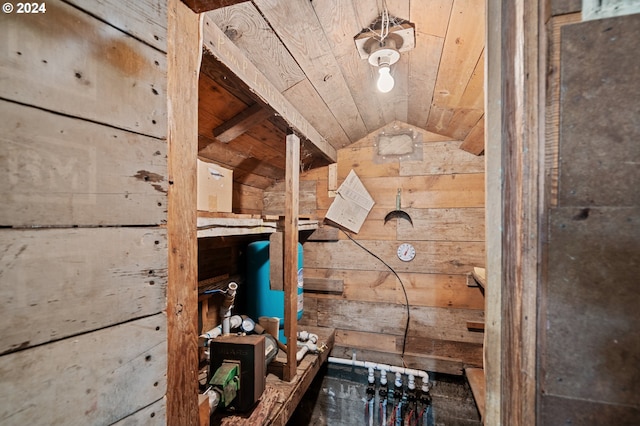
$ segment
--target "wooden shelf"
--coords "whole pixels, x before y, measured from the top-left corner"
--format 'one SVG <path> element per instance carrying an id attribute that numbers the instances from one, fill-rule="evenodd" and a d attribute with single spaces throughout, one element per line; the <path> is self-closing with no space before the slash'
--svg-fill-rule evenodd
<path id="1" fill-rule="evenodd" d="M 467 275 L 467 285 L 470 287 L 480 287 L 485 290 L 486 286 L 486 272 L 485 268 L 475 267 L 473 271 Z"/>
<path id="2" fill-rule="evenodd" d="M 273 233 L 282 230 L 282 217 L 278 216 L 267 216 L 249 215 L 225 213 L 212 213 L 199 211 L 197 219 L 197 237 L 200 238 L 225 236 L 242 235 L 252 235 Z M 302 231 L 318 229 L 319 222 L 316 218 L 298 218 L 298 230 Z"/>
<path id="3" fill-rule="evenodd" d="M 473 394 L 482 422 L 484 421 L 485 403 L 486 394 L 485 391 L 485 379 L 484 370 L 480 368 L 466 368 L 465 372 Z"/>
<path id="4" fill-rule="evenodd" d="M 237 426 L 248 426 L 263 425 L 284 426 L 291 416 L 323 364 L 327 359 L 333 347 L 335 335 L 335 329 L 303 326 L 299 328 L 319 336 L 319 344 L 323 343 L 328 347 L 321 354 L 307 354 L 297 366 L 297 373 L 294 379 L 289 382 L 281 380 L 281 373 L 279 372 L 286 361 L 286 356 L 281 350 L 277 357 L 269 368 L 270 373 L 267 375 L 266 388 L 260 400 L 251 412 L 241 415 L 227 415 L 223 412 L 215 412 L 210 425 Z"/>

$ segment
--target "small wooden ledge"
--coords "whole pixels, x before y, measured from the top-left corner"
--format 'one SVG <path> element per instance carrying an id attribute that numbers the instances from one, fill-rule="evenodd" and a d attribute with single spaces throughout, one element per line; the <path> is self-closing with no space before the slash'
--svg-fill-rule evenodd
<path id="1" fill-rule="evenodd" d="M 478 286 L 485 290 L 486 286 L 486 272 L 485 268 L 475 267 L 473 271 L 467 275 L 467 285 L 470 287 L 476 287 Z"/>
<path id="2" fill-rule="evenodd" d="M 484 424 L 485 400 L 486 396 L 485 389 L 485 379 L 484 370 L 480 368 L 465 368 L 465 372 L 470 386 L 477 406 L 480 414 L 481 420 Z"/>
<path id="3" fill-rule="evenodd" d="M 264 216 L 244 214 L 220 213 L 212 213 L 199 211 L 197 219 L 197 238 L 240 235 L 253 235 L 258 234 L 273 233 L 281 229 L 281 217 L 277 216 Z M 319 221 L 317 219 L 300 217 L 298 220 L 298 231 L 313 230 L 318 228 Z"/>
<path id="4" fill-rule="evenodd" d="M 306 326 L 299 326 L 299 329 L 318 335 L 319 339 L 318 344 L 324 343 L 327 347 L 322 353 L 316 354 L 307 353 L 297 366 L 297 374 L 291 382 L 282 381 L 277 370 L 286 360 L 286 355 L 281 351 L 269 367 L 266 383 L 266 388 L 260 400 L 251 412 L 240 415 L 227 415 L 223 412 L 215 412 L 211 424 L 219 424 L 225 426 L 251 426 L 262 425 L 285 426 L 323 364 L 327 359 L 333 347 L 335 338 L 335 329 Z"/>

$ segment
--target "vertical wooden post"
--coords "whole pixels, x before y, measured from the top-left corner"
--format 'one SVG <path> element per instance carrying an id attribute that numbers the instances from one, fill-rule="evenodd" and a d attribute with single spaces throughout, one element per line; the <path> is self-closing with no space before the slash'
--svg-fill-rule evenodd
<path id="1" fill-rule="evenodd" d="M 486 4 L 487 10 L 485 72 L 485 138 L 486 200 L 485 204 L 486 248 L 486 264 L 485 313 L 484 356 L 485 388 L 485 407 L 484 424 L 500 426 L 502 397 L 501 388 L 501 371 L 502 341 L 501 337 L 502 293 L 502 231 L 503 227 L 502 206 L 502 188 L 503 184 L 502 163 L 503 142 L 501 137 L 502 121 L 502 76 L 501 69 L 502 51 L 501 47 L 502 39 L 502 0 L 488 0 Z"/>
<path id="2" fill-rule="evenodd" d="M 488 19 L 487 66 L 487 143 L 487 288 L 486 361 L 487 391 L 485 423 L 495 425 L 536 425 L 536 311 L 539 277 L 538 260 L 544 221 L 539 206 L 543 148 L 545 61 L 545 33 L 541 11 L 544 1 L 524 1 L 488 0 Z"/>
<path id="3" fill-rule="evenodd" d="M 198 309 L 197 290 L 196 180 L 198 101 L 198 79 L 202 49 L 200 17 L 179 0 L 168 0 L 168 82 L 167 86 L 168 106 L 168 173 L 169 177 L 167 226 L 169 253 L 168 258 L 167 315 L 168 328 L 167 411 L 167 425 L 198 425 L 198 382 L 197 313 Z"/>
<path id="4" fill-rule="evenodd" d="M 284 241 L 284 282 L 285 304 L 285 335 L 287 339 L 287 363 L 283 375 L 284 380 L 291 381 L 295 377 L 297 368 L 296 354 L 297 350 L 297 285 L 298 235 L 299 189 L 300 145 L 300 139 L 294 133 L 286 136 L 285 208 Z"/>

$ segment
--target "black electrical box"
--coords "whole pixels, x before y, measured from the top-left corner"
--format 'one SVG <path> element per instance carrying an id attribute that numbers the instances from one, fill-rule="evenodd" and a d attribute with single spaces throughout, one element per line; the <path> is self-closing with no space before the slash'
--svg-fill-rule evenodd
<path id="1" fill-rule="evenodd" d="M 261 335 L 230 335 L 228 336 L 221 336 L 211 341 L 210 350 L 210 365 L 208 381 L 212 378 L 218 368 L 225 362 L 240 362 L 240 373 L 239 390 L 237 396 L 228 407 L 241 412 L 249 411 L 260 398 L 265 389 L 266 382 L 265 359 L 265 338 Z"/>

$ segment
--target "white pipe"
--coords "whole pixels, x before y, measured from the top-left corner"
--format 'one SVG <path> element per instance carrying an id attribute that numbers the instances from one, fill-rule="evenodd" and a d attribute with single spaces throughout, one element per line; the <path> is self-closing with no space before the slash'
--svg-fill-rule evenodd
<path id="1" fill-rule="evenodd" d="M 429 381 L 429 376 L 427 372 L 422 370 L 418 370 L 378 363 L 374 363 L 366 361 L 356 361 L 355 356 L 351 359 L 347 359 L 335 357 L 329 357 L 327 362 L 344 365 L 363 367 L 368 369 L 370 367 L 381 371 L 388 372 L 398 373 L 406 375 L 412 375 L 416 377 L 421 377 L 423 381 L 423 385 Z"/>
<path id="2" fill-rule="evenodd" d="M 220 402 L 220 396 L 217 391 L 216 391 L 210 387 L 204 394 L 208 396 L 209 402 L 209 407 L 210 409 L 209 412 L 211 416 L 218 406 Z"/>
<path id="3" fill-rule="evenodd" d="M 200 337 L 206 339 L 214 339 L 218 337 L 223 334 L 223 325 L 221 324 L 203 333 Z M 228 325 L 230 329 L 234 329 L 240 327 L 242 324 L 242 317 L 238 315 L 233 315 L 228 318 Z"/>
<path id="4" fill-rule="evenodd" d="M 220 336 L 222 333 L 222 325 L 219 325 L 207 331 L 201 335 L 200 336 L 201 338 L 208 339 L 213 339 Z"/>
<path id="5" fill-rule="evenodd" d="M 316 344 L 309 340 L 310 341 L 304 342 L 305 343 L 298 341 L 296 346 L 300 347 L 300 348 L 296 354 L 296 359 L 299 363 L 299 360 L 300 362 L 307 352 L 317 352 L 318 348 Z"/>
<path id="6" fill-rule="evenodd" d="M 317 343 L 318 341 L 318 336 L 315 334 L 302 330 L 304 331 L 299 331 L 297 334 L 297 339 L 301 341 L 310 341 L 313 343 Z"/>
<path id="7" fill-rule="evenodd" d="M 222 318 L 222 331 L 224 335 L 229 335 L 232 327 L 230 325 L 231 311 L 233 307 L 235 299 L 236 291 L 238 287 L 237 283 L 233 282 L 228 283 L 228 287 L 221 311 L 220 315 Z"/>

